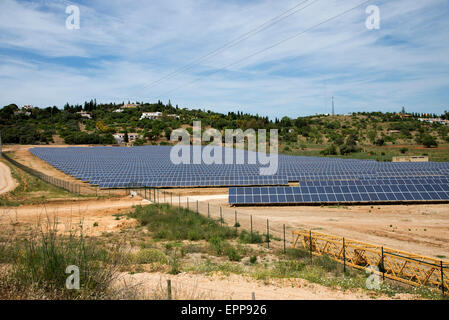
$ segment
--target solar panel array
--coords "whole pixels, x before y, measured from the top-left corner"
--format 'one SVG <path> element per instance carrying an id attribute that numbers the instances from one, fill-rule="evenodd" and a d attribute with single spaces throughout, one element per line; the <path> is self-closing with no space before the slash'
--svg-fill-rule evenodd
<path id="1" fill-rule="evenodd" d="M 32 153 L 65 173 L 101 188 L 154 187 L 206 187 L 229 186 L 229 204 L 237 205 L 348 203 L 449 201 L 449 163 L 445 162 L 402 163 L 380 162 L 365 160 L 316 157 L 290 156 L 278 155 L 278 172 L 272 176 L 260 176 L 259 169 L 264 166 L 257 164 L 236 164 L 234 152 L 233 164 L 225 164 L 225 151 L 221 154 L 222 164 L 174 164 L 170 159 L 171 146 L 144 146 L 131 148 L 107 147 L 32 148 Z M 189 148 L 189 155 L 192 160 L 195 153 L 203 151 Z M 299 187 L 288 187 L 289 182 L 299 183 Z M 244 156 L 246 161 L 250 153 L 245 151 Z"/>
<path id="2" fill-rule="evenodd" d="M 373 203 L 410 202 L 449 201 L 449 184 L 441 185 L 408 185 L 391 186 L 385 185 L 363 186 L 339 186 L 317 187 L 237 187 L 229 189 L 229 203 L 233 205 L 259 205 L 282 204 L 296 204 L 349 203 Z"/>
<path id="3" fill-rule="evenodd" d="M 244 186 L 271 185 L 288 185 L 287 176 L 278 174 L 267 176 L 259 175 L 259 164 L 236 164 L 236 154 L 233 155 L 233 164 L 225 164 L 225 155 L 222 151 L 222 164 L 173 164 L 170 159 L 171 146 L 145 146 L 128 148 L 112 147 L 79 147 L 57 148 L 34 148 L 29 150 L 35 155 L 63 172 L 90 184 L 97 185 L 101 188 L 159 187 L 191 187 Z M 190 148 L 190 159 L 193 159 L 193 154 L 196 150 Z M 248 153 L 244 152 L 245 157 L 248 158 Z"/>

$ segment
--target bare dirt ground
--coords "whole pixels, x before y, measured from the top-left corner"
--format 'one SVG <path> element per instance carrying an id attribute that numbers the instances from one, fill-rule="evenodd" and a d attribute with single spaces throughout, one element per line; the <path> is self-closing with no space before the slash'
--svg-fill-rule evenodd
<path id="1" fill-rule="evenodd" d="M 11 157 L 18 162 L 26 166 L 50 176 L 67 181 L 69 181 L 73 183 L 77 183 L 83 185 L 87 185 L 79 180 L 67 175 L 60 171 L 55 168 L 46 162 L 33 155 L 29 150 L 30 148 L 37 147 L 51 147 L 55 148 L 68 147 L 68 145 L 47 145 L 43 146 L 35 145 L 37 146 L 27 145 L 8 145 L 3 148 L 3 152 L 12 151 L 13 153 Z"/>
<path id="2" fill-rule="evenodd" d="M 223 276 L 217 275 L 207 275 L 187 273 L 183 273 L 173 276 L 157 272 L 155 273 L 139 273 L 131 275 L 129 274 L 124 275 L 122 279 L 129 285 L 139 287 L 139 291 L 149 298 L 154 298 L 165 299 L 167 295 L 166 291 L 167 279 L 170 279 L 172 283 L 172 296 L 176 299 L 184 299 L 213 300 L 217 299 L 226 300 L 251 300 L 253 291 L 257 300 L 263 299 L 270 300 L 358 300 L 381 299 L 392 299 L 386 296 L 380 296 L 370 295 L 369 292 L 360 290 L 348 290 L 344 291 L 312 283 L 302 279 L 273 279 L 267 282 L 262 280 L 257 280 L 246 276 L 236 275 Z M 398 299 L 404 300 L 409 299 L 417 299 L 417 297 L 409 294 L 395 295 L 393 299 Z"/>
<path id="3" fill-rule="evenodd" d="M 199 201 L 199 211 L 205 215 L 209 210 L 207 203 L 210 203 L 210 213 L 213 218 L 219 217 L 219 208 L 222 207 L 222 212 L 225 222 L 233 224 L 236 210 L 238 215 L 238 219 L 242 227 L 249 229 L 249 215 L 253 216 L 253 227 L 260 232 L 266 231 L 266 222 L 268 218 L 274 235 L 281 237 L 282 224 L 286 224 L 287 230 L 302 228 L 370 243 L 408 252 L 445 260 L 449 260 L 449 204 L 443 204 L 350 206 L 277 206 L 255 207 L 232 207 L 228 204 L 227 191 L 222 189 L 204 188 L 206 189 L 180 189 L 180 202 L 183 207 L 187 207 L 187 198 L 191 209 L 196 210 L 196 201 Z M 178 205 L 178 189 L 169 189 L 164 191 L 174 192 L 173 204 Z M 195 190 L 199 190 L 203 192 L 196 193 Z M 158 201 L 163 201 L 161 196 Z M 167 203 L 171 200 L 166 198 Z"/>
<path id="4" fill-rule="evenodd" d="M 122 228 L 135 226 L 136 221 L 132 220 L 116 220 L 116 215 L 125 214 L 131 210 L 133 206 L 148 203 L 137 197 L 133 198 L 125 197 L 123 198 L 114 199 L 59 201 L 36 205 L 25 205 L 18 207 L 0 207 L 0 228 L 5 229 L 12 229 L 16 232 L 26 231 L 35 226 L 40 222 L 47 221 L 53 222 L 55 218 L 61 228 L 65 228 L 71 224 L 76 225 L 82 221 L 84 234 L 91 236 L 95 236 L 100 235 L 104 232 L 111 232 L 120 231 Z M 60 231 L 68 231 L 63 229 Z"/>
<path id="5" fill-rule="evenodd" d="M 237 207 L 231 209 L 243 213 L 249 214 L 261 219 L 254 219 L 254 223 L 262 223 L 264 228 L 266 219 L 270 219 L 270 223 L 285 224 L 289 227 L 310 229 L 324 233 L 335 235 L 379 245 L 435 258 L 449 259 L 449 204 L 424 204 L 422 205 L 387 205 L 334 207 L 304 206 L 264 207 Z M 208 201 L 223 207 L 229 207 L 226 200 L 221 198 Z"/>
<path id="6" fill-rule="evenodd" d="M 8 166 L 1 162 L 0 163 L 0 194 L 8 192 L 14 190 L 17 185 L 17 183 L 13 177 L 12 178 L 11 172 Z"/>

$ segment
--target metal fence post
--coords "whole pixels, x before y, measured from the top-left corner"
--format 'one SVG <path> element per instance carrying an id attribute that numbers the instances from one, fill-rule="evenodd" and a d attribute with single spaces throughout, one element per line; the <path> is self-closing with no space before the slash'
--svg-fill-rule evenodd
<path id="1" fill-rule="evenodd" d="M 346 273 L 346 252 L 345 254 L 346 250 L 345 243 L 345 239 L 343 236 L 343 259 L 344 273 Z"/>
<path id="2" fill-rule="evenodd" d="M 384 282 L 385 279 L 385 271 L 384 256 L 384 249 L 382 245 L 381 249 L 382 257 L 381 256 L 382 266 L 382 278 Z"/>
<path id="3" fill-rule="evenodd" d="M 199 208 L 198 199 L 196 205 L 196 211 L 198 215 L 199 212 Z"/>
<path id="4" fill-rule="evenodd" d="M 171 280 L 167 280 L 167 296 L 168 300 L 171 300 L 172 299 L 171 284 Z"/>
<path id="5" fill-rule="evenodd" d="M 210 205 L 208 202 L 208 218 L 210 218 Z"/>
<path id="6" fill-rule="evenodd" d="M 442 294 L 444 298 L 445 291 L 444 276 L 443 266 L 443 262 L 441 259 L 440 264 L 441 276 L 441 280 Z"/>
<path id="7" fill-rule="evenodd" d="M 270 248 L 269 244 L 270 242 L 269 227 L 269 221 L 267 218 L 267 248 Z"/>
<path id="8" fill-rule="evenodd" d="M 238 226 L 237 223 L 238 223 L 237 218 L 237 212 L 235 209 L 235 224 L 234 225 L 237 231 Z"/>
<path id="9" fill-rule="evenodd" d="M 220 205 L 220 218 L 221 226 L 223 226 L 223 217 L 222 212 L 222 208 Z"/>
<path id="10" fill-rule="evenodd" d="M 284 223 L 283 228 L 283 251 L 285 255 L 286 252 L 286 227 Z"/>
<path id="11" fill-rule="evenodd" d="M 312 248 L 312 233 L 310 229 L 309 232 L 309 243 L 310 255 L 311 261 L 313 257 Z"/>
<path id="12" fill-rule="evenodd" d="M 250 215 L 250 229 L 251 243 L 253 242 L 253 226 L 252 219 L 252 215 Z"/>
<path id="13" fill-rule="evenodd" d="M 173 193 L 170 193 L 171 197 L 171 206 L 173 206 Z"/>

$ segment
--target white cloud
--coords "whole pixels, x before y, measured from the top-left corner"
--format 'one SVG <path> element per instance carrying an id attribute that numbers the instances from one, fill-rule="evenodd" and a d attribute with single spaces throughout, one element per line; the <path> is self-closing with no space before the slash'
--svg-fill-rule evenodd
<path id="1" fill-rule="evenodd" d="M 449 11 L 445 0 L 414 1 L 377 1 L 381 11 L 381 30 L 371 32 L 365 28 L 365 6 L 358 9 L 254 57 L 208 76 L 207 74 L 237 61 L 356 5 L 362 1 L 317 0 L 305 9 L 229 49 L 154 87 L 148 84 L 200 57 L 299 3 L 300 1 L 206 1 L 183 0 L 155 1 L 94 1 L 88 5 L 81 5 L 81 30 L 65 29 L 65 2 L 60 0 L 28 2 L 3 0 L 0 5 L 0 106 L 13 102 L 21 104 L 30 103 L 41 106 L 62 105 L 67 101 L 77 103 L 93 98 L 104 102 L 130 100 L 146 101 L 159 99 L 190 107 L 210 108 L 223 112 L 240 110 L 272 116 L 293 116 L 330 111 L 330 96 L 336 96 L 337 110 L 344 112 L 372 109 L 377 110 L 398 110 L 403 104 L 411 111 L 424 111 L 442 112 L 448 99 L 449 71 L 447 34 L 449 30 L 449 23 L 445 17 Z"/>

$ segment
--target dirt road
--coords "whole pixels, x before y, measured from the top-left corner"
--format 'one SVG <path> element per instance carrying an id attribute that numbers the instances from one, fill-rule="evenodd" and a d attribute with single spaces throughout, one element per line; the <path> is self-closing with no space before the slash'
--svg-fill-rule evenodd
<path id="1" fill-rule="evenodd" d="M 0 194 L 8 192 L 14 190 L 14 189 L 17 185 L 16 181 L 15 181 L 11 175 L 11 172 L 8 166 L 1 162 L 0 163 Z"/>

